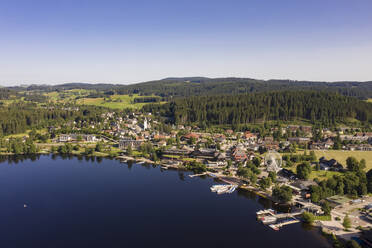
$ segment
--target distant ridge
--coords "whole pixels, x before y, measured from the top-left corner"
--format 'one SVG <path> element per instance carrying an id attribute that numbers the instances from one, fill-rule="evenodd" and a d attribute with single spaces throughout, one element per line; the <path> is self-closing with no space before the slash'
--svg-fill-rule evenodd
<path id="1" fill-rule="evenodd" d="M 119 94 L 157 95 L 163 97 L 183 97 L 199 95 L 241 94 L 260 92 L 289 90 L 293 91 L 304 90 L 327 91 L 336 92 L 343 95 L 356 97 L 360 99 L 372 98 L 372 81 L 363 82 L 353 81 L 326 82 L 316 81 L 301 81 L 285 79 L 280 79 L 262 80 L 258 79 L 230 77 L 222 78 L 194 77 L 170 77 L 159 80 L 156 80 L 132 84 L 124 84 L 86 83 L 78 82 L 55 85 L 37 85 L 4 87 L 17 91 L 31 90 L 48 91 L 60 90 L 81 89 L 104 91 L 112 91 Z"/>

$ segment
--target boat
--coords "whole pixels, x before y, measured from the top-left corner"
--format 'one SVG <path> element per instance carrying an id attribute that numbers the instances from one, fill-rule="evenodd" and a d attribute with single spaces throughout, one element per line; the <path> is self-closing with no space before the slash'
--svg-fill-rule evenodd
<path id="1" fill-rule="evenodd" d="M 271 209 L 265 209 L 263 210 L 257 211 L 256 214 L 257 216 L 266 215 L 271 215 L 275 214 L 275 210 Z"/>
<path id="2" fill-rule="evenodd" d="M 221 189 L 223 189 L 229 185 L 214 185 L 210 187 L 210 188 L 212 192 L 216 192 Z"/>
<path id="3" fill-rule="evenodd" d="M 269 224 L 273 224 L 277 222 L 277 218 L 272 216 L 267 216 L 262 218 L 261 219 L 262 223 L 267 225 Z"/>
<path id="4" fill-rule="evenodd" d="M 234 185 L 232 186 L 231 186 L 229 190 L 228 189 L 227 193 L 231 193 L 235 191 L 237 187 L 238 186 Z"/>
<path id="5" fill-rule="evenodd" d="M 274 224 L 270 224 L 269 227 L 276 231 L 279 231 L 279 227 L 278 226 Z"/>
<path id="6" fill-rule="evenodd" d="M 237 186 L 238 185 L 225 184 L 227 185 L 220 184 L 222 185 L 214 185 L 210 187 L 210 189 L 212 192 L 216 192 L 217 194 L 230 193 L 234 192 L 236 190 Z"/>

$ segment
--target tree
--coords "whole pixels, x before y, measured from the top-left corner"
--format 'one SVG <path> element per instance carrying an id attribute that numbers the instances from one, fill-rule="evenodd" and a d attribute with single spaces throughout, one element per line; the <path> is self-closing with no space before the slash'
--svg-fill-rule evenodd
<path id="1" fill-rule="evenodd" d="M 322 209 L 324 213 L 324 215 L 330 215 L 331 211 L 331 208 L 328 202 L 326 200 L 322 205 Z"/>
<path id="2" fill-rule="evenodd" d="M 261 189 L 265 190 L 271 186 L 272 182 L 270 177 L 263 177 L 265 178 L 261 178 L 258 183 Z"/>
<path id="3" fill-rule="evenodd" d="M 307 180 L 309 177 L 311 173 L 311 167 L 309 163 L 308 162 L 304 162 L 297 166 L 296 170 L 297 174 L 297 175 L 299 178 Z"/>
<path id="4" fill-rule="evenodd" d="M 281 202 L 285 203 L 291 201 L 292 197 L 292 189 L 290 187 L 286 186 L 283 186 L 279 187 L 275 187 L 273 190 L 273 197 L 280 201 Z"/>
<path id="5" fill-rule="evenodd" d="M 276 172 L 272 171 L 270 171 L 268 176 L 271 180 L 274 184 L 276 181 L 277 176 Z"/>
<path id="6" fill-rule="evenodd" d="M 348 170 L 351 171 L 356 172 L 360 170 L 360 168 L 358 160 L 354 157 L 348 157 L 346 161 L 347 167 Z"/>
<path id="7" fill-rule="evenodd" d="M 104 151 L 103 150 L 103 144 L 100 142 L 96 144 L 95 151 L 100 152 Z"/>
<path id="8" fill-rule="evenodd" d="M 259 167 L 261 164 L 261 159 L 258 157 L 254 157 L 252 160 L 253 164 L 257 167 Z"/>
<path id="9" fill-rule="evenodd" d="M 302 213 L 302 217 L 305 223 L 312 224 L 313 224 L 313 223 L 315 219 L 314 215 L 311 213 L 306 211 Z"/>
<path id="10" fill-rule="evenodd" d="M 241 177 L 248 178 L 252 172 L 250 169 L 245 167 L 239 166 L 237 170 L 237 175 Z"/>
<path id="11" fill-rule="evenodd" d="M 131 156 L 133 152 L 131 144 L 130 146 L 129 144 L 126 150 L 126 154 L 129 156 Z"/>
<path id="12" fill-rule="evenodd" d="M 315 162 L 317 159 L 317 158 L 314 151 L 310 151 L 310 155 L 308 156 L 310 156 L 310 160 L 311 162 Z"/>
<path id="13" fill-rule="evenodd" d="M 351 228 L 351 221 L 348 215 L 347 214 L 344 218 L 343 222 L 343 226 L 346 230 L 350 228 Z"/>
<path id="14" fill-rule="evenodd" d="M 372 169 L 371 169 L 367 172 L 366 177 L 367 175 L 367 188 L 369 193 L 372 193 Z"/>

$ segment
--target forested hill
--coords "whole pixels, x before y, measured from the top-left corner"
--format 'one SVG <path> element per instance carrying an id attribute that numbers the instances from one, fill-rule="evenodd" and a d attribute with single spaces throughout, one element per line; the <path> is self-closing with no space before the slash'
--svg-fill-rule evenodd
<path id="1" fill-rule="evenodd" d="M 164 105 L 151 105 L 143 107 L 145 111 L 159 112 L 161 115 L 172 118 L 174 122 L 178 124 L 195 123 L 206 125 L 213 125 L 228 124 L 233 125 L 259 122 L 271 120 L 286 121 L 302 120 L 305 119 L 314 123 L 319 123 L 327 126 L 331 126 L 337 123 L 344 123 L 348 120 L 358 120 L 362 122 L 372 123 L 372 104 L 351 97 L 347 97 L 334 93 L 307 91 L 300 91 L 296 92 L 288 91 L 282 91 L 278 92 L 271 92 L 251 94 L 245 94 L 233 96 L 229 95 L 211 96 L 199 96 L 176 99 Z"/>
<path id="2" fill-rule="evenodd" d="M 372 81 L 368 82 L 318 82 L 302 81 L 280 80 L 270 80 L 266 81 L 247 78 L 217 78 L 213 79 L 200 77 L 193 77 L 191 78 L 168 78 L 161 80 L 121 86 L 114 90 L 120 94 L 131 94 L 150 95 L 155 94 L 163 97 L 180 96 L 210 95 L 231 94 L 241 94 L 272 91 L 303 90 L 310 90 L 336 92 L 343 95 L 356 97 L 362 99 L 372 98 Z"/>
<path id="3" fill-rule="evenodd" d="M 304 81 L 282 80 L 261 80 L 246 78 L 216 78 L 194 77 L 188 77 L 184 78 L 171 78 L 134 84 L 123 85 L 115 84 L 97 84 L 75 83 L 56 85 L 36 85 L 7 87 L 15 92 L 34 91 L 48 92 L 51 91 L 61 91 L 75 89 L 95 90 L 101 93 L 122 94 L 155 95 L 168 98 L 175 97 L 183 97 L 199 95 L 241 94 L 265 92 L 272 91 L 305 90 L 336 92 L 346 96 L 352 96 L 361 99 L 372 98 L 372 81 L 366 82 L 320 82 Z"/>
<path id="4" fill-rule="evenodd" d="M 67 83 L 65 84 L 53 85 L 49 85 L 45 84 L 39 85 L 17 86 L 12 86 L 7 88 L 16 92 L 21 91 L 39 91 L 43 92 L 60 91 L 76 89 L 97 90 L 103 91 L 107 91 L 118 88 L 119 87 L 124 85 L 111 84 L 107 84 L 101 83 L 101 84 L 79 83 Z"/>

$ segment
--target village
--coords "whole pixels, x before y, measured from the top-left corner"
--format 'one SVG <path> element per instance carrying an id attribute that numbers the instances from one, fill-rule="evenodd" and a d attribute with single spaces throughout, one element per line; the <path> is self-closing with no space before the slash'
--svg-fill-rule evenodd
<path id="1" fill-rule="evenodd" d="M 311 186 L 317 186 L 323 172 L 338 173 L 333 175 L 341 175 L 347 171 L 346 164 L 333 158 L 317 157 L 314 151 L 338 150 L 343 151 L 372 151 L 372 132 L 362 132 L 359 128 L 341 127 L 336 130 L 320 129 L 303 125 L 285 125 L 267 128 L 264 132 L 250 131 L 238 132 L 231 129 L 207 131 L 196 126 L 166 125 L 152 117 L 152 113 L 132 113 L 122 116 L 114 112 L 102 114 L 103 122 L 89 123 L 81 123 L 73 122 L 63 127 L 49 127 L 48 132 L 52 134 L 51 142 L 57 146 L 65 144 L 74 144 L 87 145 L 98 144 L 118 150 L 116 158 L 124 162 L 133 161 L 159 165 L 163 169 L 175 169 L 190 170 L 195 173 L 189 177 L 200 176 L 210 176 L 223 183 L 212 186 L 211 191 L 219 194 L 232 192 L 237 189 L 251 191 L 262 197 L 270 199 L 276 204 L 286 204 L 293 206 L 291 213 L 278 213 L 272 209 L 260 211 L 256 214 L 262 222 L 277 230 L 287 224 L 297 223 L 299 215 L 306 211 L 315 216 L 314 224 L 322 228 L 323 232 L 347 239 L 359 238 L 371 245 L 372 210 L 372 197 L 367 195 L 350 197 L 346 194 L 329 196 L 314 203 Z M 311 170 L 310 174 L 314 173 L 320 177 L 300 176 L 297 168 L 301 162 L 309 164 Z M 346 230 L 342 223 L 346 215 L 352 222 Z M 325 211 L 324 205 L 331 210 Z"/>

